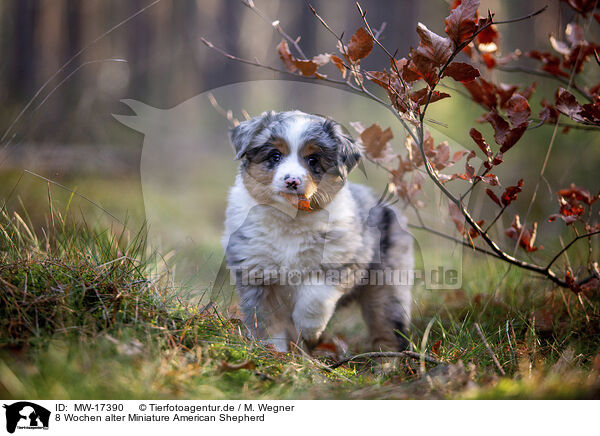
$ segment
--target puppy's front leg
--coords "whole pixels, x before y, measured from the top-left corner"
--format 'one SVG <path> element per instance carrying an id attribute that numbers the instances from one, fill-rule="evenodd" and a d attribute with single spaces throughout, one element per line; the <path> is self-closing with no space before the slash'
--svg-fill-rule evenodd
<path id="1" fill-rule="evenodd" d="M 237 289 L 240 300 L 240 307 L 244 315 L 244 322 L 251 334 L 255 339 L 264 343 L 273 345 L 277 351 L 284 352 L 288 352 L 290 339 L 289 334 L 290 327 L 289 314 L 283 304 L 274 297 L 268 286 L 238 286 Z"/>
<path id="2" fill-rule="evenodd" d="M 298 288 L 296 294 L 295 304 L 292 315 L 293 322 L 299 334 L 304 340 L 309 348 L 313 347 L 317 344 L 320 337 L 335 309 L 337 302 L 344 293 L 332 286 L 322 285 L 306 285 Z"/>

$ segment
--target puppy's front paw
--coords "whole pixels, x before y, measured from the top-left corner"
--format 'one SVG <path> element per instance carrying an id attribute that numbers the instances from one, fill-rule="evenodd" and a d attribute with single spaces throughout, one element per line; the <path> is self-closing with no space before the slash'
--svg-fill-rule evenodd
<path id="1" fill-rule="evenodd" d="M 320 342 L 320 334 L 319 337 L 315 338 L 311 338 L 307 339 L 303 338 L 306 349 L 311 353 L 317 346 Z"/>
<path id="2" fill-rule="evenodd" d="M 313 320 L 303 318 L 301 319 L 294 319 L 294 324 L 296 327 L 296 329 L 309 350 L 311 350 L 319 344 L 319 339 L 321 338 L 321 334 L 325 329 L 325 325 L 321 322 L 316 322 Z"/>
<path id="3" fill-rule="evenodd" d="M 293 312 L 292 317 L 296 330 L 305 343 L 309 348 L 316 346 L 319 342 L 320 337 L 333 313 L 336 303 L 342 295 L 340 291 L 334 288 L 327 286 L 308 286 L 298 290 L 299 297 Z"/>

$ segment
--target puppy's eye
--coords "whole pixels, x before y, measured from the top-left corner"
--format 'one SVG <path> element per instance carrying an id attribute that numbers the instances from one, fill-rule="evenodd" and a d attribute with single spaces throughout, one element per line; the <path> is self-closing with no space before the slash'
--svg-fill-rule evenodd
<path id="1" fill-rule="evenodd" d="M 307 159 L 307 161 L 308 165 L 312 168 L 316 168 L 318 165 L 319 161 L 317 157 L 315 156 L 309 156 Z"/>
<path id="2" fill-rule="evenodd" d="M 276 152 L 271 153 L 269 156 L 269 161 L 273 163 L 277 163 L 281 160 L 282 156 L 282 154 L 281 153 L 276 151 Z"/>

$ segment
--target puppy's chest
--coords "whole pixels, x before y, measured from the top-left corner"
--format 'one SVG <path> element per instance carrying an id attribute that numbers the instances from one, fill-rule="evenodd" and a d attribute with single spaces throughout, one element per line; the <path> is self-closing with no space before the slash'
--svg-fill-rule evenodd
<path id="1" fill-rule="evenodd" d="M 321 221 L 306 223 L 290 219 L 289 221 L 273 220 L 267 218 L 253 224 L 249 233 L 247 249 L 247 260 L 264 268 L 289 270 L 312 271 L 321 268 L 323 264 L 331 262 L 331 253 L 339 253 L 333 257 L 339 258 L 340 253 L 345 253 L 344 246 L 349 235 L 344 231 L 337 229 L 331 229 L 331 224 Z"/>

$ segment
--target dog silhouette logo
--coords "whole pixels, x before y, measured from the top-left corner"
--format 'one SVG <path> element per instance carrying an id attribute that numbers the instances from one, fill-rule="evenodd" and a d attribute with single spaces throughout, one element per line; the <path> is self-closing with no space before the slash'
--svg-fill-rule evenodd
<path id="1" fill-rule="evenodd" d="M 31 402 L 22 401 L 7 405 L 2 405 L 6 410 L 6 428 L 9 433 L 14 433 L 16 429 L 48 429 L 50 416 L 51 412 L 43 407 Z"/>

